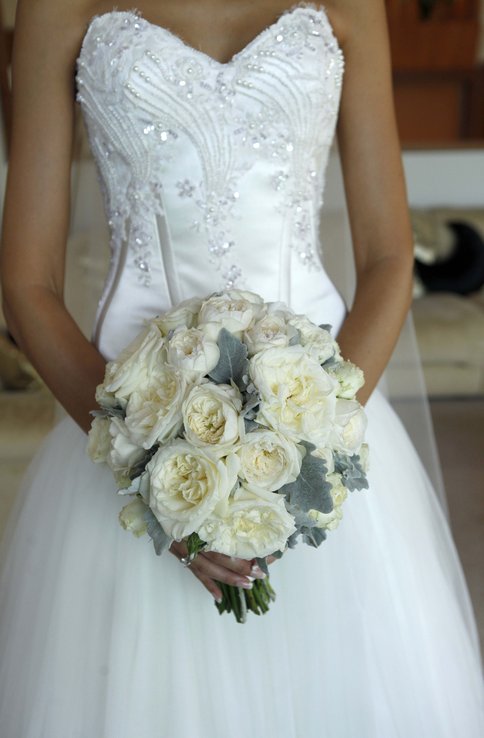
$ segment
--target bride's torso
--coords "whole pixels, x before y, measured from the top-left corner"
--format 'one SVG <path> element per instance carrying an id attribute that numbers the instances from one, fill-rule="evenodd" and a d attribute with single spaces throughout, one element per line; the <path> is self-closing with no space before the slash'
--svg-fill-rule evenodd
<path id="1" fill-rule="evenodd" d="M 78 94 L 101 179 L 111 231 L 112 263 L 97 317 L 94 338 L 105 358 L 112 358 L 137 333 L 143 320 L 186 298 L 233 286 L 257 291 L 267 300 L 282 300 L 317 321 L 339 325 L 344 317 L 344 303 L 320 264 L 319 219 L 328 154 L 334 136 L 343 70 L 343 56 L 324 10 L 306 5 L 293 7 L 224 64 L 191 47 L 168 30 L 147 21 L 133 12 L 110 11 L 91 20 L 78 61 Z"/>

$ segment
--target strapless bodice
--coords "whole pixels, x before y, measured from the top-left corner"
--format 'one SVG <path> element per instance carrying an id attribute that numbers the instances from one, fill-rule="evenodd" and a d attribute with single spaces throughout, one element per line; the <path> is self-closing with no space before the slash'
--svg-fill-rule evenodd
<path id="1" fill-rule="evenodd" d="M 94 18 L 89 25 L 78 61 L 77 79 L 78 95 L 100 177 L 111 233 L 112 263 L 97 315 L 94 339 L 106 358 L 111 358 L 135 335 L 143 320 L 188 297 L 201 296 L 219 289 L 236 286 L 258 292 L 267 300 L 281 300 L 319 322 L 339 324 L 344 317 L 344 304 L 322 267 L 319 244 L 319 214 L 322 203 L 326 166 L 336 124 L 343 70 L 343 56 L 324 9 L 304 4 L 292 8 L 225 64 L 185 44 L 179 37 L 131 12 L 112 11 Z"/>

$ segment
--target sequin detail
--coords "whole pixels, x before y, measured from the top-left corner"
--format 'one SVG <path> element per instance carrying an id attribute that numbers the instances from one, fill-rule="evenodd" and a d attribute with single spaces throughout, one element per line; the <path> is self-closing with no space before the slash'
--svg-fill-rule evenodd
<path id="1" fill-rule="evenodd" d="M 92 20 L 78 62 L 78 98 L 84 114 L 103 189 L 112 235 L 113 253 L 119 252 L 123 243 L 128 245 L 128 263 L 140 284 L 151 286 L 159 259 L 157 216 L 169 219 L 171 207 L 186 212 L 186 229 L 206 244 L 208 262 L 219 275 L 219 287 L 244 286 L 243 263 L 248 245 L 237 239 L 237 223 L 250 209 L 245 199 L 242 211 L 239 207 L 247 176 L 260 170 L 284 226 L 285 239 L 307 269 L 321 268 L 316 250 L 319 211 L 322 201 L 325 167 L 336 120 L 344 61 L 324 11 L 305 3 L 289 11 L 225 64 L 189 46 L 169 31 L 148 22 L 134 12 L 111 11 Z M 189 150 L 196 152 L 197 170 L 171 182 L 171 163 Z"/>

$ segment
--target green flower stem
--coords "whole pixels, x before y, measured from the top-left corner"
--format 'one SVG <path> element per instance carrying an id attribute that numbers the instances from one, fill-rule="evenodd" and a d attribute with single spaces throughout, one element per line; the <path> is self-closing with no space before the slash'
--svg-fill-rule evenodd
<path id="1" fill-rule="evenodd" d="M 268 576 L 263 580 L 255 580 L 251 590 L 246 590 L 241 587 L 236 587 L 219 582 L 216 582 L 222 593 L 222 603 L 215 603 L 219 613 L 232 612 L 237 622 L 241 623 L 245 622 L 249 611 L 257 615 L 265 614 L 269 609 L 270 602 L 275 600 L 276 596 L 274 591 L 270 584 Z"/>
<path id="2" fill-rule="evenodd" d="M 233 611 L 236 618 L 237 622 L 240 622 L 240 603 L 238 595 L 238 587 L 230 586 L 229 584 L 228 589 L 229 595 L 231 602 Z"/>

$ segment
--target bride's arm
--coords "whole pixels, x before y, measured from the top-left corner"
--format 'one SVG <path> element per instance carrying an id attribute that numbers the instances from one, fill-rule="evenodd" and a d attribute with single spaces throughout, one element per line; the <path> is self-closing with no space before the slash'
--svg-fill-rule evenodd
<path id="1" fill-rule="evenodd" d="M 366 383 L 357 397 L 366 403 L 390 357 L 411 302 L 413 244 L 399 144 L 393 105 L 390 58 L 384 4 L 384 0 L 337 0 L 344 29 L 343 46 L 346 64 L 338 129 L 338 138 L 354 248 L 357 277 L 357 285 L 354 303 L 338 337 L 343 355 L 365 370 Z"/>
<path id="2" fill-rule="evenodd" d="M 56 0 L 19 1 L 17 14 L 13 66 L 13 127 L 4 215 L 0 270 L 2 281 L 3 306 L 9 330 L 57 398 L 85 431 L 90 425 L 89 411 L 94 407 L 95 386 L 102 380 L 105 362 L 97 350 L 84 336 L 65 308 L 63 298 L 65 247 L 69 224 L 71 150 L 73 141 L 75 60 L 79 50 L 84 24 L 79 3 Z"/>
<path id="3" fill-rule="evenodd" d="M 84 336 L 65 308 L 63 294 L 65 247 L 69 228 L 71 151 L 73 142 L 75 61 L 89 14 L 80 2 L 61 0 L 20 0 L 17 13 L 14 59 L 14 119 L 0 261 L 4 312 L 11 332 L 60 402 L 86 432 L 90 425 L 90 411 L 95 405 L 95 388 L 103 378 L 105 362 L 102 356 Z M 238 586 L 250 586 L 252 563 L 211 553 L 198 557 L 190 570 L 216 599 L 222 595 L 214 579 Z M 180 557 L 186 554 L 184 543 L 174 543 L 171 552 Z M 260 576 L 256 569 L 252 576 Z"/>

